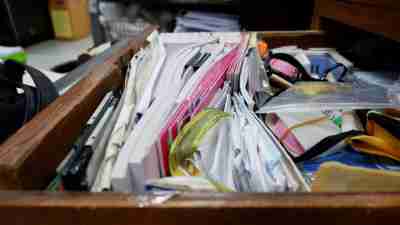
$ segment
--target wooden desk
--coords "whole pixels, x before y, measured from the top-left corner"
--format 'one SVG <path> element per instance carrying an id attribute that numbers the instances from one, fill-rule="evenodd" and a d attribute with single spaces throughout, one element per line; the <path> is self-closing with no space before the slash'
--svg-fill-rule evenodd
<path id="1" fill-rule="evenodd" d="M 380 34 L 388 38 L 395 40 L 400 41 L 400 31 L 399 27 L 400 17 L 400 1 L 396 0 L 316 0 L 313 20 L 312 29 L 325 29 L 321 25 L 321 20 L 326 19 L 330 19 L 345 24 L 370 32 Z"/>
<path id="2" fill-rule="evenodd" d="M 198 225 L 211 224 L 292 224 L 297 223 L 308 224 L 364 224 L 397 224 L 400 216 L 400 190 L 396 193 L 278 193 L 271 194 L 243 193 L 220 193 L 216 194 L 186 193 L 181 194 L 160 205 L 144 204 L 138 200 L 143 196 L 118 193 L 59 193 L 39 192 L 31 190 L 42 186 L 59 161 L 63 158 L 89 116 L 106 91 L 122 83 L 122 79 L 118 78 L 123 58 L 132 55 L 144 42 L 143 36 L 125 44 L 120 50 L 113 52 L 103 65 L 84 72 L 87 76 L 74 87 L 39 114 L 0 147 L 0 168 L 8 168 L 0 176 L 0 188 L 14 189 L 10 191 L 0 191 L 0 212 L 2 224 L 173 224 Z M 385 4 L 378 4 L 374 1 L 337 1 L 319 0 L 317 4 L 313 27 L 321 29 L 321 19 L 328 18 L 368 31 L 375 32 L 396 40 L 400 40 L 400 29 L 381 25 L 386 21 L 392 24 L 400 19 L 396 13 L 398 8 L 387 8 L 391 2 L 398 4 L 394 1 L 381 1 Z M 264 39 L 273 47 L 288 45 L 297 45 L 301 47 L 314 47 L 331 46 L 324 32 L 262 32 L 258 35 Z M 382 16 L 385 20 L 380 21 L 378 12 L 390 12 Z M 57 151 L 55 160 L 49 157 Z M 372 16 L 363 13 L 374 12 Z M 60 145 L 53 148 L 58 140 Z"/>

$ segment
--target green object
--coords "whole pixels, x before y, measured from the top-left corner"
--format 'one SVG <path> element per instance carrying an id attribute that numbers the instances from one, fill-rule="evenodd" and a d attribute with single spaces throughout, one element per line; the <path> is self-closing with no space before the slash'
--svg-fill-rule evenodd
<path id="1" fill-rule="evenodd" d="M 27 61 L 27 55 L 26 53 L 22 51 L 23 52 L 19 52 L 4 56 L 0 56 L 0 59 L 5 60 L 13 60 L 17 62 L 25 64 Z"/>
<path id="2" fill-rule="evenodd" d="M 3 60 L 12 60 L 21 63 L 25 64 L 27 61 L 27 55 L 22 47 L 16 46 L 18 47 L 12 47 L 0 46 L 0 59 Z"/>
<path id="3" fill-rule="evenodd" d="M 51 182 L 46 189 L 48 191 L 53 192 L 57 192 L 59 190 L 62 180 L 61 174 L 57 174 L 57 175 Z"/>
<path id="4" fill-rule="evenodd" d="M 199 113 L 188 123 L 184 127 L 180 132 L 174 141 L 171 147 L 169 158 L 170 170 L 172 175 L 177 176 L 183 175 L 179 168 L 183 168 L 187 169 L 191 167 L 189 158 L 190 159 L 197 150 L 198 146 L 207 132 L 211 129 L 222 119 L 231 116 L 230 114 L 214 109 L 205 109 Z"/>
<path id="5" fill-rule="evenodd" d="M 343 120 L 343 112 L 339 110 L 335 111 L 336 110 L 324 110 L 326 111 L 322 111 L 327 117 L 328 115 L 329 120 L 330 120 L 340 129 L 342 128 Z"/>

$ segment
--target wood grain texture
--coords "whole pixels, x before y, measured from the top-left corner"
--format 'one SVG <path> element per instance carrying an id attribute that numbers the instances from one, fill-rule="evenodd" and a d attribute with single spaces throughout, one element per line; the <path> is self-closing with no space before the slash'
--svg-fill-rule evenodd
<path id="1" fill-rule="evenodd" d="M 384 1 L 382 4 L 377 1 L 359 0 L 346 0 L 342 1 L 328 0 L 316 0 L 314 13 L 313 28 L 318 28 L 319 20 L 322 18 L 328 18 L 363 30 L 374 33 L 380 34 L 388 38 L 395 40 L 400 41 L 400 30 L 397 25 L 397 21 L 400 21 L 400 3 L 397 1 Z"/>
<path id="2" fill-rule="evenodd" d="M 103 96 L 109 91 L 121 85 L 123 78 L 121 74 L 121 69 L 122 65 L 127 64 L 126 60 L 145 43 L 145 37 L 155 28 L 149 28 L 146 32 L 129 42 L 126 47 L 115 53 L 102 64 L 87 72 L 85 78 L 63 95 L 58 98 L 51 104 L 37 115 L 0 146 L 0 189 L 37 189 L 42 188 L 47 185 L 56 168 L 66 155 L 82 129 L 85 123 L 100 102 Z"/>
<path id="3" fill-rule="evenodd" d="M 400 204 L 400 193 L 394 194 L 379 193 L 361 194 L 339 194 L 335 193 L 311 194 L 204 194 L 197 193 L 189 194 L 183 194 L 172 199 L 161 205 L 141 205 L 134 196 L 127 194 L 108 193 L 94 194 L 74 193 L 0 192 L 0 210 L 2 214 L 2 221 L 6 224 L 137 224 L 189 224 L 193 225 L 216 224 L 286 224 L 293 223 L 316 224 L 361 224 L 365 225 L 376 224 L 386 224 L 397 220 L 399 216 Z"/>
<path id="4" fill-rule="evenodd" d="M 262 32 L 258 32 L 258 38 L 265 40 L 268 44 L 269 48 L 274 48 L 289 45 L 296 45 L 301 48 L 320 47 L 325 47 L 329 46 L 328 40 L 323 31 L 316 31 L 310 30 L 312 31 L 282 31 Z"/>

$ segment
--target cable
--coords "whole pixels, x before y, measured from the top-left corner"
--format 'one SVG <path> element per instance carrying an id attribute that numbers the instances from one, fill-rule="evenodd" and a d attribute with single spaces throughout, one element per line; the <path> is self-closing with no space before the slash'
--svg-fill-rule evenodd
<path id="1" fill-rule="evenodd" d="M 311 125 L 322 122 L 329 119 L 329 117 L 327 116 L 322 116 L 317 118 L 304 121 L 298 124 L 292 125 L 291 127 L 287 128 L 283 134 L 280 138 L 282 140 L 283 140 L 288 136 L 291 131 L 297 128 L 299 128 L 307 125 Z M 343 112 L 343 115 L 347 114 L 351 114 L 353 112 Z"/>
<path id="2" fill-rule="evenodd" d="M 344 65 L 341 63 L 337 63 L 336 65 L 332 67 L 325 70 L 324 74 L 325 78 L 326 78 L 329 73 L 335 70 L 340 67 L 344 68 L 343 69 L 343 71 L 337 80 L 341 82 L 343 81 L 343 79 L 347 73 L 348 72 L 348 68 Z"/>

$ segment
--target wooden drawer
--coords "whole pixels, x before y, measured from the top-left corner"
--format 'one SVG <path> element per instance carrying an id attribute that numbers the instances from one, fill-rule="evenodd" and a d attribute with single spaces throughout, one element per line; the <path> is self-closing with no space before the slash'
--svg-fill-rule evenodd
<path id="1" fill-rule="evenodd" d="M 400 21 L 400 1 L 392 0 L 386 0 L 382 1 L 378 0 L 316 0 L 315 5 L 314 16 L 312 28 L 315 29 L 326 29 L 321 26 L 321 19 L 329 19 L 361 29 L 370 32 L 380 34 L 388 38 L 400 41 L 400 29 L 397 28 L 397 21 Z"/>
<path id="2" fill-rule="evenodd" d="M 0 183 L 2 189 L 9 189 L 0 192 L 0 210 L 3 224 L 116 224 L 271 224 L 288 223 L 325 224 L 384 224 L 388 221 L 396 221 L 400 207 L 400 193 L 312 193 L 248 194 L 244 193 L 226 194 L 185 193 L 179 194 L 162 204 L 146 200 L 152 196 L 135 196 L 131 194 L 111 193 L 51 193 L 37 191 L 49 182 L 50 176 L 69 149 L 83 125 L 107 91 L 122 85 L 121 72 L 127 59 L 144 44 L 145 35 L 124 43 L 125 44 L 102 62 L 86 70 L 84 79 L 40 113 L 0 147 Z M 273 47 L 288 45 L 298 45 L 305 48 L 329 46 L 329 40 L 323 32 L 307 31 L 305 32 L 262 32 L 258 34 Z"/>
<path id="3" fill-rule="evenodd" d="M 363 5 L 367 5 L 371 6 L 384 8 L 389 9 L 400 9 L 400 2 L 396 0 L 336 0 L 336 2 L 341 3 L 359 4 Z"/>

